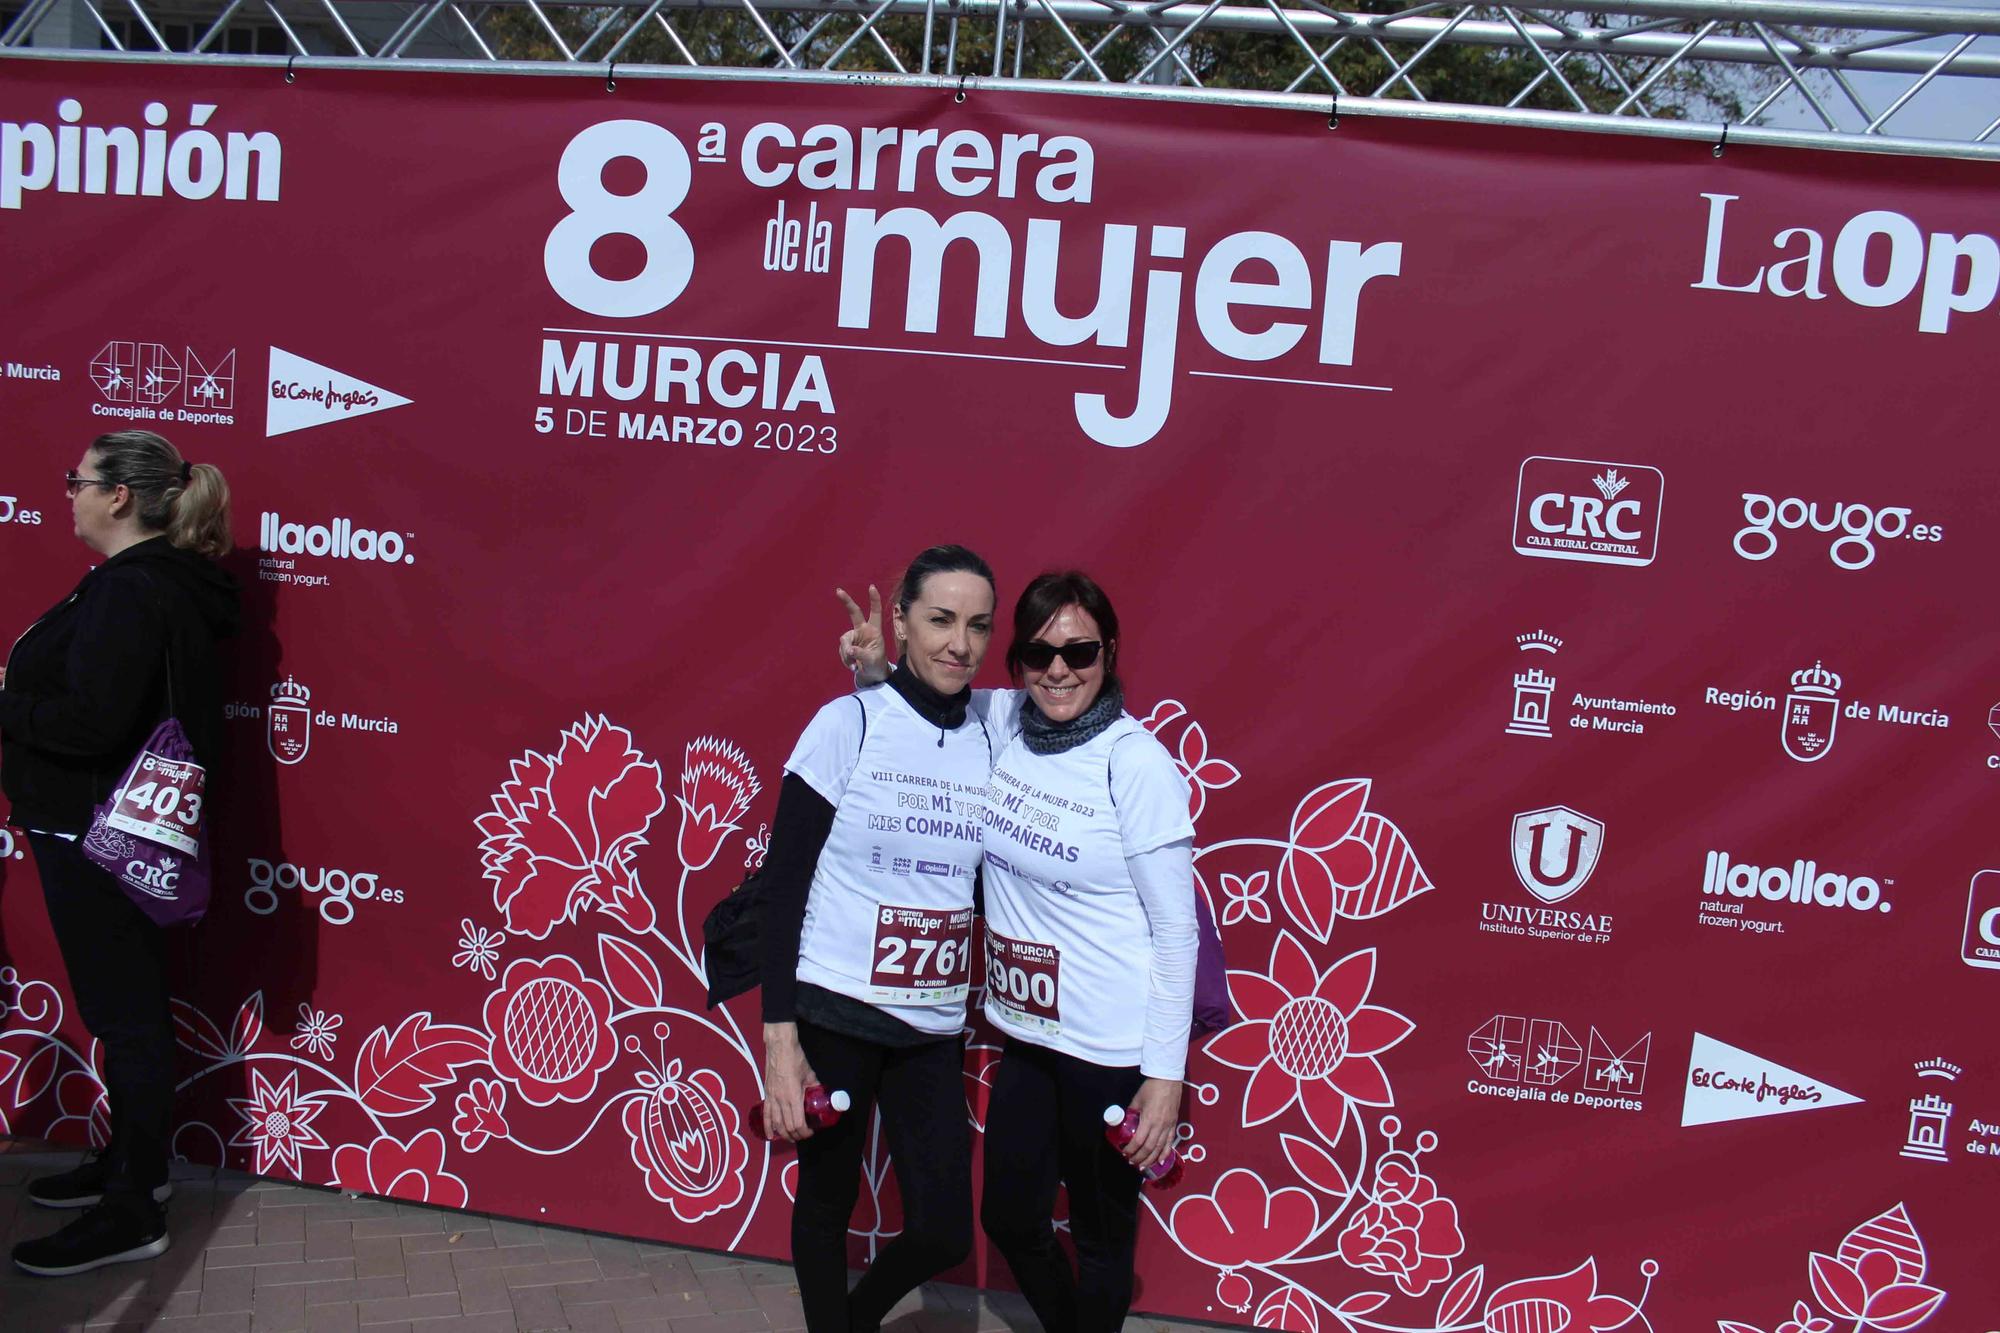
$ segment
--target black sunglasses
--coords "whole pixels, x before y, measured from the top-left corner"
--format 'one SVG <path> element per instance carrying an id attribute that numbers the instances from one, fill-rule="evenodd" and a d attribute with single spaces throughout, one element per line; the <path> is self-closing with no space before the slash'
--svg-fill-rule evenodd
<path id="1" fill-rule="evenodd" d="M 72 499 L 86 486 L 97 486 L 113 489 L 122 484 L 101 479 L 82 477 L 73 470 L 65 473 L 66 493 Z"/>
<path id="2" fill-rule="evenodd" d="M 1019 660 L 1025 668 L 1037 671 L 1047 670 L 1058 655 L 1072 671 L 1082 671 L 1098 661 L 1102 648 L 1101 641 L 1078 641 L 1057 646 L 1036 640 L 1024 645 L 1018 652 Z"/>

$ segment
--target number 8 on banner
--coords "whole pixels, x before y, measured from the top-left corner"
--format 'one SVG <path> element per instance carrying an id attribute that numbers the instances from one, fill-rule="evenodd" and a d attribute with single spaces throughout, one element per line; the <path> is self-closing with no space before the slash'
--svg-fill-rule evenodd
<path id="1" fill-rule="evenodd" d="M 653 313 L 672 303 L 685 289 L 691 277 L 694 259 L 690 237 L 670 216 L 686 199 L 691 183 L 691 164 L 684 146 L 671 132 L 652 122 L 625 119 L 602 122 L 579 133 L 565 149 L 558 167 L 558 191 L 572 211 L 550 231 L 544 255 L 546 277 L 558 295 L 575 308 L 604 317 L 635 317 Z M 618 280 L 604 278 L 592 266 L 592 248 L 601 237 L 620 234 L 634 236 L 646 250 L 646 264 L 635 277 Z M 606 190 L 602 175 L 608 163 L 624 156 L 636 159 L 646 171 L 643 187 L 628 196 Z"/>

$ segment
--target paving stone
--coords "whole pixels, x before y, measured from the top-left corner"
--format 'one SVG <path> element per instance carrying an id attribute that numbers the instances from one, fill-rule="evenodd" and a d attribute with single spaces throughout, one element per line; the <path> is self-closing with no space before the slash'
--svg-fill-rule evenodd
<path id="1" fill-rule="evenodd" d="M 489 1227 L 480 1227 L 404 1236 L 401 1243 L 406 1254 L 438 1252 L 460 1252 L 478 1249 L 490 1249 L 495 1248 L 493 1234 Z"/>
<path id="2" fill-rule="evenodd" d="M 462 1314 L 456 1291 L 432 1294 L 404 1296 L 357 1302 L 360 1325 L 365 1328 L 375 1324 L 405 1322 Z"/>
<path id="3" fill-rule="evenodd" d="M 52 1284 L 0 1269 L 0 1333 L 161 1333 L 444 1333 L 800 1333 L 805 1323 L 795 1277 L 787 1264 L 381 1200 L 352 1199 L 330 1192 L 184 1166 L 175 1169 L 174 1247 L 156 1264 L 120 1266 Z M 896 1305 L 884 1333 L 1037 1333 L 1039 1326 L 1020 1296 L 928 1283 Z M 25 1152 L 0 1139 L 0 1236 L 43 1235 L 64 1220 L 26 1204 L 26 1181 L 75 1163 L 75 1154 Z M 1193 1326 L 1134 1316 L 1121 1333 L 1193 1333 Z"/>

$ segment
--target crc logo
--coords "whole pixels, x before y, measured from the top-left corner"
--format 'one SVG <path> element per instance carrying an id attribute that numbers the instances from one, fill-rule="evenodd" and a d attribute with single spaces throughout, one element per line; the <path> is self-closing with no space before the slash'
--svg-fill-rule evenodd
<path id="1" fill-rule="evenodd" d="M 1605 824 L 1560 804 L 1515 815 L 1512 822 L 1511 839 L 1512 863 L 1517 877 L 1530 894 L 1548 904 L 1559 903 L 1580 891 L 1597 867 L 1603 847 Z"/>
<path id="2" fill-rule="evenodd" d="M 0 823 L 0 861 L 25 859 L 25 853 L 22 849 L 22 836 L 20 831 L 4 823 Z"/>
<path id="3" fill-rule="evenodd" d="M 1743 493 L 1745 526 L 1736 533 L 1732 543 L 1738 555 L 1749 561 L 1763 561 L 1774 555 L 1780 546 L 1778 531 L 1798 531 L 1807 529 L 1824 534 L 1837 534 L 1829 545 L 1829 558 L 1835 566 L 1849 571 L 1869 567 L 1876 558 L 1875 538 L 1937 542 L 1944 538 L 1941 524 L 1911 524 L 1912 510 L 1906 506 L 1876 510 L 1865 504 L 1834 502 L 1825 505 L 1796 498 L 1776 500 L 1765 494 Z"/>
<path id="4" fill-rule="evenodd" d="M 321 895 L 317 912 L 329 924 L 344 925 L 354 920 L 356 900 L 377 900 L 391 904 L 405 902 L 403 890 L 379 886 L 379 877 L 373 873 L 353 873 L 340 869 L 308 870 L 289 862 L 273 862 L 260 858 L 247 858 L 250 883 L 245 895 L 245 905 L 254 913 L 268 917 L 276 912 L 280 902 L 280 890 Z"/>
<path id="5" fill-rule="evenodd" d="M 179 861 L 167 855 L 156 865 L 137 859 L 128 862 L 122 877 L 125 883 L 136 887 L 153 897 L 168 901 L 176 899 L 179 873 Z"/>
<path id="6" fill-rule="evenodd" d="M 1970 966 L 2000 971 L 2000 870 L 1983 870 L 1974 875 L 1969 891 L 1968 904 L 1962 946 L 1962 960 Z"/>
<path id="7" fill-rule="evenodd" d="M 206 411 L 232 411 L 236 392 L 236 350 L 232 348 L 220 356 L 204 357 L 185 344 L 180 358 L 160 343 L 114 340 L 106 343 L 91 360 L 89 374 L 106 402 L 157 406 L 170 401 L 178 390 L 185 406 Z"/>
<path id="8" fill-rule="evenodd" d="M 1644 465 L 1536 456 L 1523 461 L 1519 474 L 1513 536 L 1514 550 L 1531 557 L 1638 566 L 1651 565 L 1657 550 L 1664 481 L 1661 471 Z"/>
<path id="9" fill-rule="evenodd" d="M 571 211 L 551 229 L 544 250 L 545 275 L 556 294 L 573 307 L 597 316 L 620 318 L 646 316 L 665 308 L 681 295 L 691 279 L 695 255 L 690 237 L 671 215 L 685 201 L 692 182 L 690 157 L 678 138 L 662 126 L 644 120 L 622 119 L 601 122 L 578 133 L 567 145 L 558 165 L 558 191 Z M 597 273 L 591 258 L 597 241 L 611 235 L 629 236 L 641 244 L 646 258 L 640 271 L 629 278 L 608 278 Z M 638 162 L 644 180 L 637 190 L 612 192 L 603 180 L 606 167 L 620 158 Z"/>
<path id="10" fill-rule="evenodd" d="M 20 508 L 16 496 L 0 495 L 0 524 L 16 523 L 25 526 L 41 525 L 43 517 L 42 511 Z"/>

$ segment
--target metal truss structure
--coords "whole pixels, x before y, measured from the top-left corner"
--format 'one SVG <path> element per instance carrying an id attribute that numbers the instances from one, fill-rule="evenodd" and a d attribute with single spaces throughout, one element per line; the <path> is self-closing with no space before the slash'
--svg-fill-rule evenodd
<path id="1" fill-rule="evenodd" d="M 2000 9 L 1835 0 L 1607 0 L 1587 12 L 1527 5 L 1306 0 L 507 0 L 9 0 L 0 0 L 0 56 L 89 51 L 92 59 L 268 58 L 294 64 L 392 63 L 405 67 L 587 72 L 610 79 L 663 75 L 916 83 L 970 89 L 996 80 L 1024 88 L 1297 107 L 1326 114 L 1410 116 L 1645 134 L 1727 143 L 1766 143 L 2000 160 Z"/>

